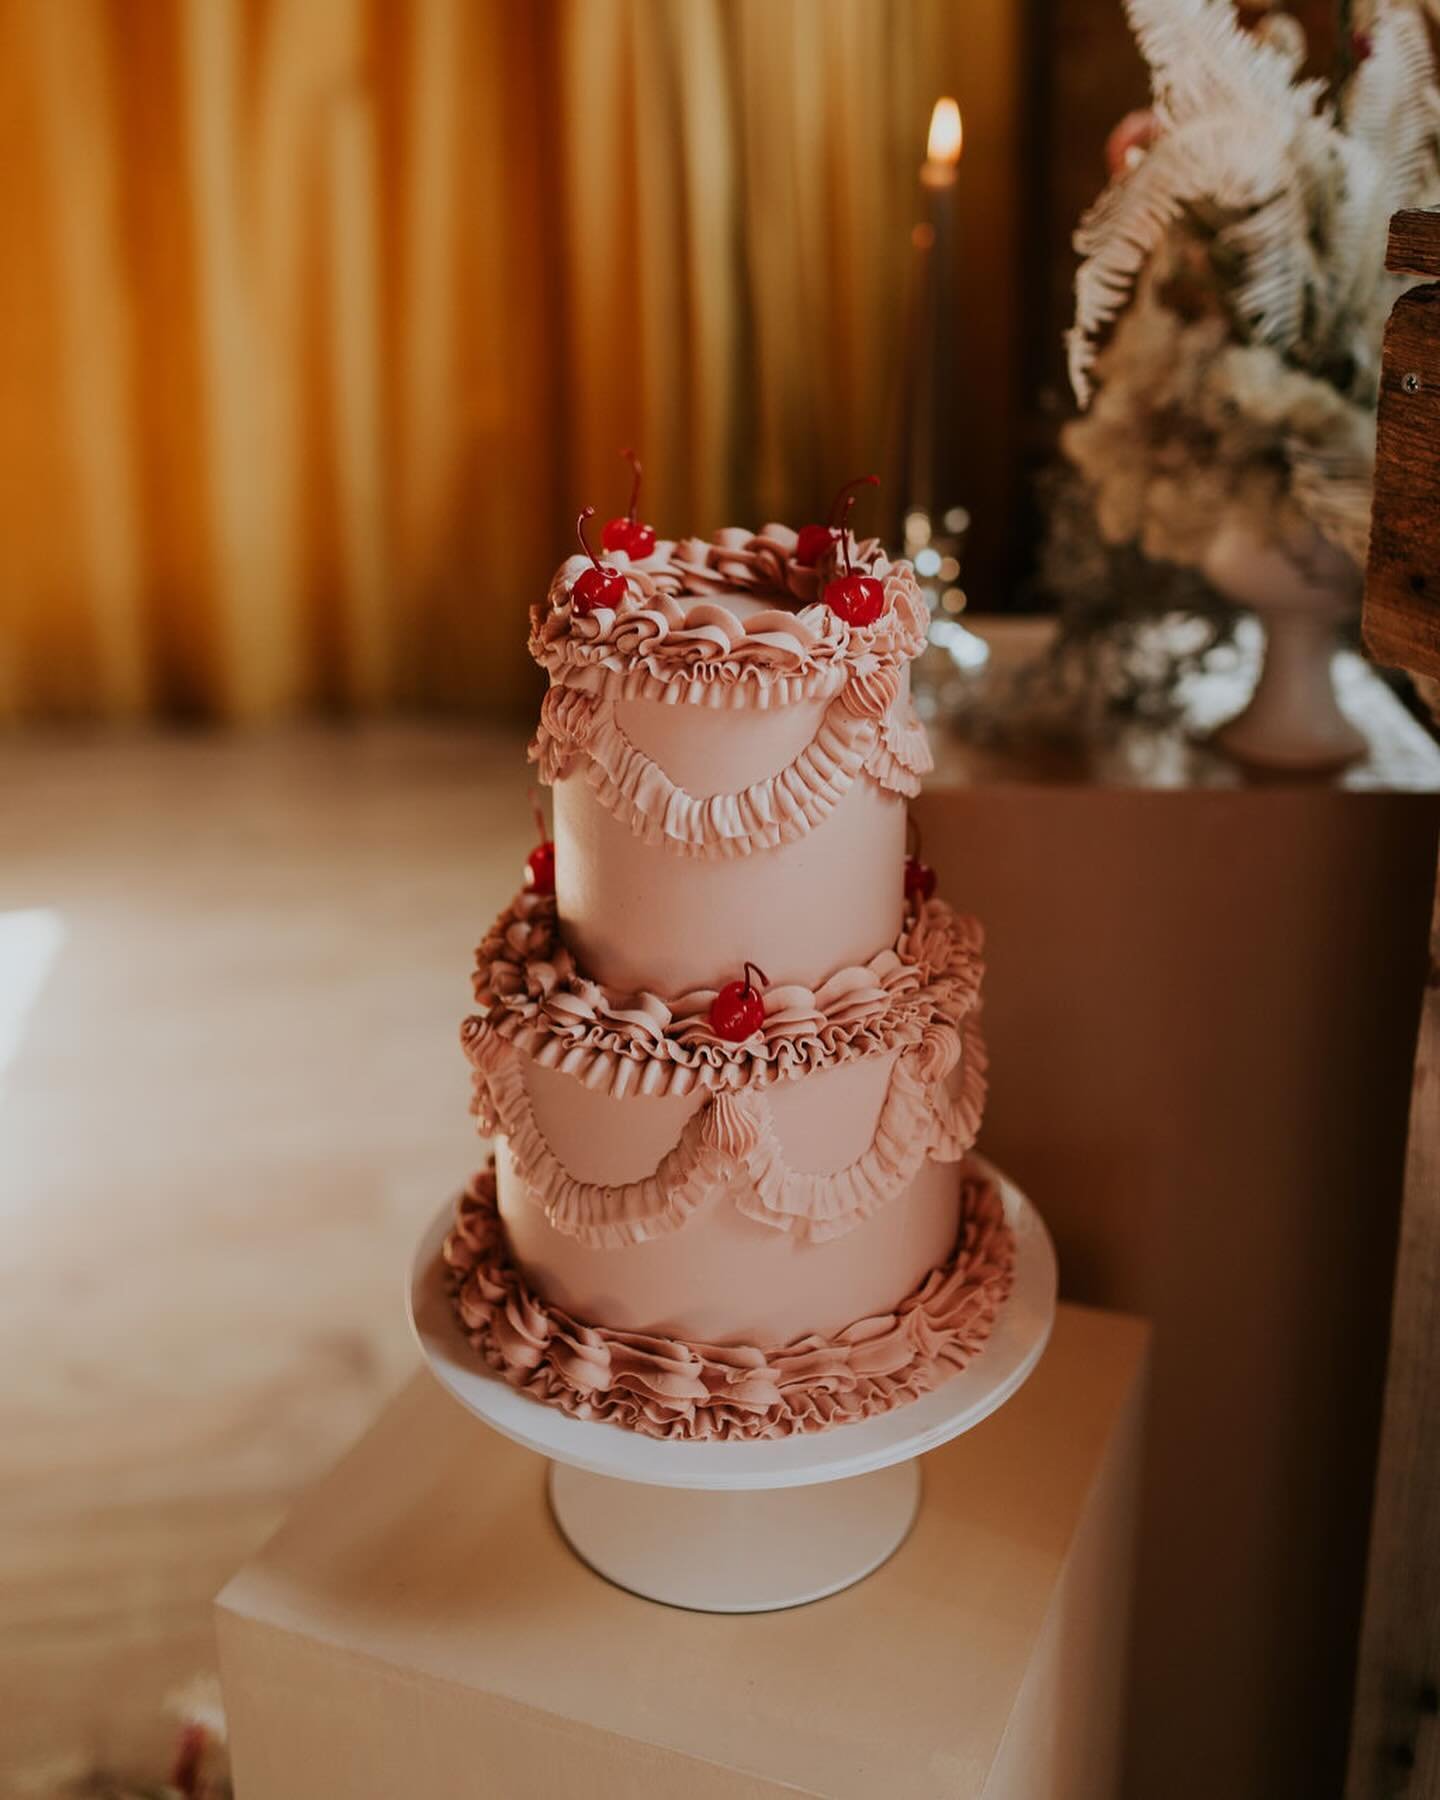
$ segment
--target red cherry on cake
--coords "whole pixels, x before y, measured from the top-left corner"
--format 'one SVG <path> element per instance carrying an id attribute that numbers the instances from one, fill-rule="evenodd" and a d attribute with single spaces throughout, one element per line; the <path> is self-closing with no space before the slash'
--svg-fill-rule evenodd
<path id="1" fill-rule="evenodd" d="M 552 841 L 546 840 L 539 844 L 528 856 L 526 866 L 525 886 L 530 891 L 545 895 L 552 895 L 555 891 L 555 847 Z"/>
<path id="2" fill-rule="evenodd" d="M 852 626 L 863 627 L 874 623 L 885 611 L 885 597 L 882 583 L 877 578 L 848 573 L 828 583 L 824 597 L 826 602 L 834 612 Z"/>
<path id="3" fill-rule="evenodd" d="M 868 626 L 880 617 L 887 607 L 883 584 L 877 578 L 855 573 L 852 566 L 849 545 L 849 515 L 856 497 L 852 494 L 845 499 L 839 535 L 846 572 L 830 580 L 824 591 L 824 602 L 851 626 Z"/>
<path id="4" fill-rule="evenodd" d="M 815 567 L 827 552 L 834 539 L 834 533 L 829 526 L 810 524 L 800 528 L 793 560 L 805 567 Z"/>
<path id="5" fill-rule="evenodd" d="M 627 553 L 632 561 L 640 561 L 650 556 L 655 549 L 656 535 L 654 527 L 648 523 L 633 521 L 630 528 L 629 541 L 626 547 Z"/>
<path id="6" fill-rule="evenodd" d="M 626 597 L 627 587 L 625 577 L 617 570 L 598 561 L 585 538 L 585 524 L 595 513 L 595 507 L 585 507 L 577 520 L 577 534 L 581 546 L 593 565 L 581 572 L 572 584 L 569 597 L 572 609 L 584 617 L 601 608 L 618 609 Z"/>
<path id="7" fill-rule="evenodd" d="M 719 1037 L 732 1042 L 741 1042 L 763 1028 L 764 1004 L 762 990 L 768 979 L 756 966 L 747 961 L 744 965 L 744 978 L 731 981 L 720 989 L 711 1004 L 709 1018 L 711 1027 Z"/>
<path id="8" fill-rule="evenodd" d="M 527 890 L 541 895 L 553 895 L 555 891 L 555 845 L 547 835 L 543 816 L 532 790 L 531 803 L 539 841 L 527 858 L 524 884 Z"/>
<path id="9" fill-rule="evenodd" d="M 913 815 L 906 814 L 906 843 L 907 853 L 904 866 L 903 889 L 905 900 L 918 908 L 933 897 L 936 891 L 937 879 L 935 870 L 922 860 L 922 846 L 919 826 Z"/>
<path id="10" fill-rule="evenodd" d="M 632 562 L 642 560 L 650 555 L 655 548 L 656 534 L 653 526 L 638 519 L 637 515 L 642 476 L 642 465 L 632 449 L 621 451 L 622 457 L 630 462 L 633 470 L 632 487 L 627 515 L 608 520 L 602 531 L 602 547 L 606 550 L 625 552 Z"/>
<path id="11" fill-rule="evenodd" d="M 872 474 L 856 478 L 842 487 L 837 494 L 831 508 L 829 525 L 810 524 L 802 528 L 798 535 L 794 558 L 797 563 L 809 567 L 815 567 L 828 552 L 836 536 L 836 518 L 847 495 L 855 488 L 866 485 L 878 485 L 878 477 Z"/>
<path id="12" fill-rule="evenodd" d="M 936 871 L 917 856 L 908 856 L 905 861 L 904 876 L 904 894 L 906 899 L 923 904 L 934 896 L 937 884 Z"/>

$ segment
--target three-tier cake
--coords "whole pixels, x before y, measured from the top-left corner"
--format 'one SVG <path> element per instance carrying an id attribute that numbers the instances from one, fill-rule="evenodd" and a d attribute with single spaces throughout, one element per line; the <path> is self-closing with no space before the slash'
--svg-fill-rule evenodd
<path id="1" fill-rule="evenodd" d="M 480 1130 L 496 1139 L 495 1159 L 462 1194 L 445 1252 L 462 1327 L 487 1365 L 538 1400 L 659 1437 L 756 1437 L 827 1428 L 882 1412 L 931 1388 L 983 1347 L 1009 1286 L 1014 1249 L 998 1190 L 967 1157 L 980 1122 L 986 1062 L 978 1026 L 981 930 L 933 895 L 933 876 L 906 853 L 907 804 L 930 760 L 909 696 L 909 664 L 925 644 L 926 610 L 909 564 L 887 562 L 878 543 L 769 526 L 566 561 L 532 617 L 531 650 L 550 678 L 531 755 L 553 793 L 554 839 L 531 859 L 532 882 L 493 925 L 477 953 L 474 1014 L 463 1026 Z"/>

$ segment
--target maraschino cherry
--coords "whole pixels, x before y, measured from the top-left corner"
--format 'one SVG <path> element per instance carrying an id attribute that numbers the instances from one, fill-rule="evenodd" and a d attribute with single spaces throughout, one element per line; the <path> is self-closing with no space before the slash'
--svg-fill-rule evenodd
<path id="1" fill-rule="evenodd" d="M 610 565 L 599 562 L 585 537 L 585 525 L 595 512 L 594 506 L 586 506 L 577 518 L 577 537 L 592 566 L 582 571 L 571 585 L 570 600 L 573 611 L 587 616 L 600 608 L 618 609 L 626 596 L 627 586 L 624 575 Z"/>
<path id="2" fill-rule="evenodd" d="M 829 580 L 824 592 L 825 603 L 851 626 L 869 626 L 885 611 L 885 591 L 880 579 L 854 572 L 850 555 L 849 515 L 856 497 L 851 493 L 844 501 L 839 537 L 846 572 Z"/>
<path id="3" fill-rule="evenodd" d="M 878 486 L 878 477 L 872 474 L 851 480 L 838 491 L 830 511 L 830 523 L 826 525 L 811 524 L 802 528 L 798 535 L 794 560 L 803 566 L 812 567 L 819 563 L 828 551 L 836 536 L 836 518 L 847 496 L 853 489 L 865 485 Z"/>
<path id="4" fill-rule="evenodd" d="M 728 983 L 717 992 L 709 1011 L 709 1024 L 719 1037 L 732 1042 L 741 1042 L 762 1028 L 764 1020 L 763 988 L 769 980 L 757 966 L 747 961 L 744 965 L 744 977 Z"/>
<path id="5" fill-rule="evenodd" d="M 907 816 L 907 837 L 914 843 L 906 857 L 904 869 L 904 895 L 907 902 L 913 901 L 918 907 L 934 897 L 937 884 L 936 871 L 921 859 L 921 845 L 919 828 L 913 819 Z"/>
<path id="6" fill-rule="evenodd" d="M 911 856 L 906 859 L 904 875 L 904 891 L 906 899 L 923 903 L 934 897 L 937 885 L 936 871 L 917 857 Z"/>
<path id="7" fill-rule="evenodd" d="M 655 548 L 656 534 L 653 526 L 638 519 L 637 512 L 643 471 L 641 463 L 633 450 L 627 449 L 621 452 L 622 457 L 630 462 L 633 472 L 632 487 L 627 515 L 608 520 L 602 531 L 602 546 L 605 550 L 625 552 L 633 562 L 649 557 Z"/>
<path id="8" fill-rule="evenodd" d="M 543 813 L 532 791 L 531 803 L 539 841 L 527 858 L 524 884 L 527 890 L 542 895 L 553 895 L 555 891 L 555 844 L 547 835 Z"/>

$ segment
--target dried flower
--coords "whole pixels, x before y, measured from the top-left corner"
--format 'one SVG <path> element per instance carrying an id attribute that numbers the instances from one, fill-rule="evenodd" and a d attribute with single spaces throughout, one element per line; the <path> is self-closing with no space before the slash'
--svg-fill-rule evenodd
<path id="1" fill-rule="evenodd" d="M 1377 0 L 1367 28 L 1369 50 L 1334 101 L 1299 74 L 1303 38 L 1285 14 L 1270 14 L 1255 34 L 1240 29 L 1226 0 L 1126 0 L 1130 21 L 1151 68 L 1158 133 L 1138 165 L 1120 170 L 1082 224 L 1070 371 L 1085 415 L 1064 432 L 1062 449 L 1091 485 L 1100 533 L 1111 544 L 1135 543 L 1150 557 L 1196 568 L 1222 520 L 1235 518 L 1283 544 L 1317 530 L 1358 559 L 1364 555 L 1374 454 L 1374 416 L 1383 325 L 1404 281 L 1384 272 L 1384 241 L 1393 210 L 1440 203 L 1440 90 L 1426 25 L 1410 0 Z"/>

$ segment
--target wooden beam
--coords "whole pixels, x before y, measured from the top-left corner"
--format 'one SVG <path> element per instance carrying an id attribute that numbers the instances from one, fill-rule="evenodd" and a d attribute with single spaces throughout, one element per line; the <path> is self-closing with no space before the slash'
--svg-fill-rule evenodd
<path id="1" fill-rule="evenodd" d="M 1391 1800 L 1440 1793 L 1440 1378 L 1440 896 L 1437 891 L 1415 1069 L 1388 1373 L 1350 1751 L 1346 1800 Z M 1398 301 L 1387 328 L 1382 379 L 1374 516 L 1364 620 L 1365 640 L 1377 658 L 1440 678 L 1440 284 L 1412 289 Z M 1401 212 L 1392 223 L 1388 267 L 1398 272 L 1440 277 L 1440 210 Z"/>
<path id="2" fill-rule="evenodd" d="M 1376 661 L 1440 679 L 1440 287 L 1439 283 L 1412 288 L 1396 304 L 1386 330 L 1379 405 L 1376 485 L 1363 627 L 1366 646 Z M 1387 264 L 1395 272 L 1440 275 L 1440 209 L 1398 213 L 1392 223 Z"/>
<path id="3" fill-rule="evenodd" d="M 1440 208 L 1403 210 L 1392 216 L 1385 267 L 1391 272 L 1426 278 L 1440 278 Z"/>

